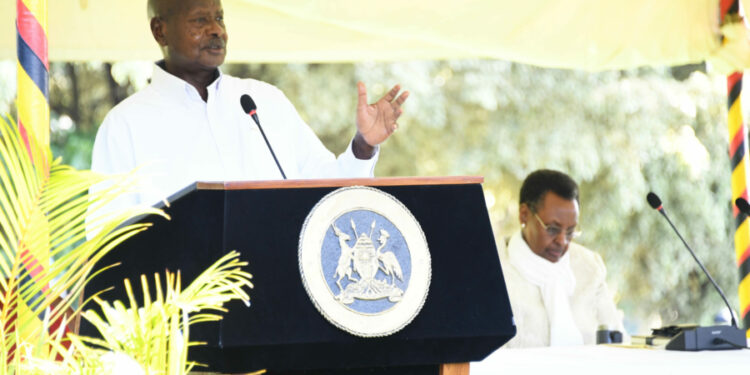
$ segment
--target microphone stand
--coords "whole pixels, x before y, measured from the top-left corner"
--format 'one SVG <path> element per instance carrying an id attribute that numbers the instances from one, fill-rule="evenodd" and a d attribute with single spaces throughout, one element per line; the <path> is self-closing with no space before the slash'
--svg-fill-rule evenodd
<path id="1" fill-rule="evenodd" d="M 654 330 L 654 334 L 678 331 L 666 345 L 666 350 L 685 351 L 714 350 L 741 349 L 747 348 L 747 339 L 744 331 L 739 329 L 730 305 L 722 290 L 684 239 L 666 213 L 659 198 L 654 193 L 649 193 L 648 200 L 650 205 L 658 211 L 666 220 L 688 250 L 705 275 L 717 290 L 730 312 L 732 326 L 718 325 L 703 327 L 698 326 L 692 327 L 666 327 Z"/>

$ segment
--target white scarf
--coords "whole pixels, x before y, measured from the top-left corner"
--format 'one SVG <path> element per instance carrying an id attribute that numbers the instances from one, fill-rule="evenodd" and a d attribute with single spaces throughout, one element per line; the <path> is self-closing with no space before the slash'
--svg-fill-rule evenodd
<path id="1" fill-rule="evenodd" d="M 545 307 L 549 322 L 550 346 L 583 345 L 583 338 L 574 321 L 569 302 L 575 288 L 575 278 L 570 266 L 570 260 L 567 251 L 555 264 L 535 254 L 529 247 L 519 231 L 511 237 L 508 247 L 509 261 L 527 281 L 539 287 Z"/>

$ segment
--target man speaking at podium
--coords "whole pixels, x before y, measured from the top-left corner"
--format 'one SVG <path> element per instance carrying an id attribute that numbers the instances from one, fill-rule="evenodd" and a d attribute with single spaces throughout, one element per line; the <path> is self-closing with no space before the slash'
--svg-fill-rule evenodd
<path id="1" fill-rule="evenodd" d="M 378 155 L 378 145 L 387 139 L 398 127 L 396 122 L 402 112 L 401 106 L 408 97 L 407 90 L 400 94 L 398 84 L 376 103 L 368 105 L 365 85 L 358 83 L 358 103 L 356 111 L 356 133 L 347 149 L 337 158 L 324 146 L 281 91 L 269 84 L 251 79 L 240 79 L 224 74 L 217 68 L 224 62 L 228 37 L 223 19 L 221 0 L 148 0 L 148 12 L 152 35 L 160 47 L 164 60 L 155 63 L 150 85 L 113 108 L 107 115 L 98 132 L 93 151 L 92 170 L 105 174 L 125 173 L 141 165 L 139 192 L 116 203 L 119 208 L 141 203 L 154 204 L 196 181 L 262 180 L 298 178 L 371 177 Z M 240 97 L 249 96 L 257 107 L 258 126 L 245 110 L 247 100 Z"/>
<path id="2" fill-rule="evenodd" d="M 563 173 L 551 170 L 539 170 L 530 174 L 523 182 L 520 193 L 519 219 L 522 229 L 512 236 L 506 249 L 501 249 L 500 258 L 518 334 L 504 347 L 532 347 L 595 344 L 597 327 L 604 324 L 609 329 L 624 332 L 622 325 L 606 283 L 606 269 L 601 256 L 571 241 L 579 234 L 577 230 L 579 213 L 578 186 L 570 177 Z"/>

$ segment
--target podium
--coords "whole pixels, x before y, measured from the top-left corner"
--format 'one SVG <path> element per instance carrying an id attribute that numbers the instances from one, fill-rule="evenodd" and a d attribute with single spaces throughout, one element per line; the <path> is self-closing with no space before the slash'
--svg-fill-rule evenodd
<path id="1" fill-rule="evenodd" d="M 468 362 L 481 360 L 512 338 L 516 331 L 481 185 L 482 177 L 404 178 L 268 181 L 215 183 L 198 182 L 172 197 L 170 206 L 165 208 L 172 220 L 151 216 L 138 219 L 153 223 L 153 227 L 129 239 L 105 257 L 98 266 L 122 263 L 93 279 L 87 286 L 87 295 L 115 286 L 100 296 L 105 300 L 126 299 L 121 280 L 128 278 L 134 283 L 143 273 L 151 279 L 154 273 L 181 270 L 183 285 L 188 285 L 198 274 L 228 251 L 237 250 L 249 264 L 245 269 L 253 275 L 254 288 L 250 290 L 251 306 L 232 302 L 222 321 L 191 326 L 191 341 L 203 341 L 207 344 L 191 348 L 189 358 L 210 366 L 210 371 L 225 373 L 243 373 L 264 369 L 269 373 L 300 374 L 468 374 Z M 392 195 L 406 207 L 420 225 L 427 243 L 431 260 L 431 280 L 426 300 L 416 317 L 402 329 L 388 336 L 369 338 L 355 336 L 334 326 L 317 310 L 306 291 L 300 274 L 298 251 L 300 232 L 308 214 L 323 197 L 337 189 L 350 186 L 368 186 Z M 92 327 L 84 323 L 80 332 L 85 335 L 97 335 Z"/>

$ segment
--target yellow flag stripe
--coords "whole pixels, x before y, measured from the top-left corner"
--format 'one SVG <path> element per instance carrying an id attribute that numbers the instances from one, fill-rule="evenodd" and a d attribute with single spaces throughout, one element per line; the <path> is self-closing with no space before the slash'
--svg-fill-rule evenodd
<path id="1" fill-rule="evenodd" d="M 745 219 L 735 232 L 734 239 L 735 248 L 736 252 L 736 263 L 739 264 L 740 257 L 742 256 L 750 244 L 750 226 L 747 219 Z"/>
<path id="2" fill-rule="evenodd" d="M 741 305 L 740 311 L 746 315 L 749 313 L 747 309 L 750 309 L 750 275 L 746 275 L 741 281 L 739 285 L 739 291 L 740 307 Z"/>
<path id="3" fill-rule="evenodd" d="M 732 137 L 740 130 L 742 124 L 741 103 L 741 95 L 735 101 L 729 109 L 728 114 L 729 136 Z"/>
<path id="4" fill-rule="evenodd" d="M 49 109 L 48 104 L 44 95 L 21 66 L 17 63 L 18 93 L 18 99 L 17 104 L 19 121 L 26 127 L 27 131 L 32 132 L 38 141 L 42 144 L 49 144 Z"/>
<path id="5" fill-rule="evenodd" d="M 732 190 L 732 194 L 735 199 L 740 196 L 745 191 L 747 187 L 746 182 L 747 171 L 746 170 L 747 166 L 746 162 L 747 156 L 745 156 L 742 162 L 738 164 L 736 168 L 732 172 L 731 176 Z"/>

